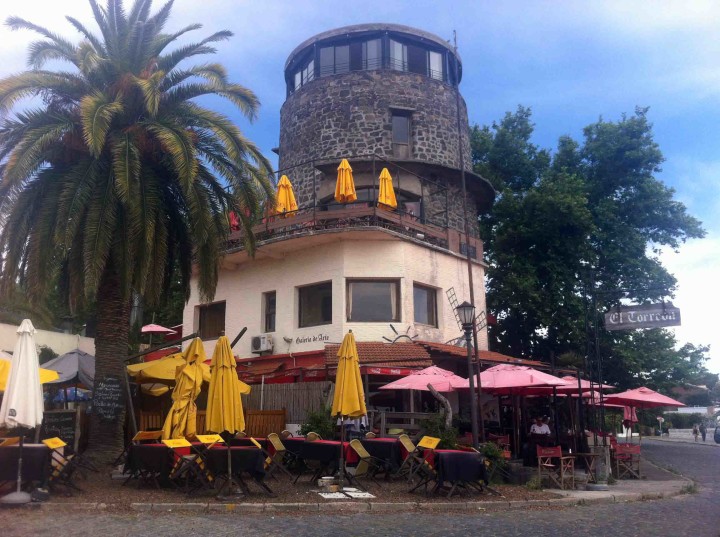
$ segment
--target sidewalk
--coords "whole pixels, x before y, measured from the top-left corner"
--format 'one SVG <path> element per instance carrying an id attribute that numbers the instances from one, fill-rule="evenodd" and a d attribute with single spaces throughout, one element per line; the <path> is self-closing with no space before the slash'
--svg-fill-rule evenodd
<path id="1" fill-rule="evenodd" d="M 653 436 L 643 437 L 642 442 L 650 441 L 651 442 L 660 442 L 683 443 L 708 446 L 711 447 L 720 447 L 720 444 L 715 443 L 711 435 L 709 435 L 704 443 L 700 437 L 696 443 L 691 434 L 689 437 L 681 436 L 674 436 L 665 436 L 661 437 Z"/>
<path id="2" fill-rule="evenodd" d="M 392 502 L 357 500 L 345 500 L 329 502 L 299 502 L 295 503 L 259 502 L 221 503 L 198 499 L 188 502 L 130 503 L 129 510 L 139 512 L 164 512 L 248 514 L 265 513 L 287 513 L 310 514 L 331 512 L 343 514 L 366 512 L 400 513 L 413 512 L 439 512 L 444 511 L 463 512 L 524 510 L 530 508 L 547 508 L 568 507 L 604 503 L 614 503 L 653 500 L 672 497 L 685 493 L 692 481 L 663 469 L 643 459 L 641 480 L 621 480 L 606 491 L 564 490 L 553 489 L 549 491 L 562 497 L 553 499 L 517 500 L 473 500 L 468 497 L 468 501 L 450 501 L 440 496 L 422 501 Z M 73 503 L 47 502 L 27 506 L 45 511 L 86 510 L 114 511 L 118 506 L 102 503 Z"/>

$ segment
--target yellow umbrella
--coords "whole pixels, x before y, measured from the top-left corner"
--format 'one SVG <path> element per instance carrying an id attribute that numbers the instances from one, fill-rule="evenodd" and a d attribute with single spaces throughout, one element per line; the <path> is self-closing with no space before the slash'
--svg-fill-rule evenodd
<path id="1" fill-rule="evenodd" d="M 11 361 L 0 357 L 0 391 L 5 391 L 7 381 L 10 375 L 11 367 Z M 59 376 L 57 371 L 40 368 L 39 371 L 40 384 L 44 384 L 58 379 Z"/>
<path id="2" fill-rule="evenodd" d="M 338 352 L 338 362 L 335 389 L 332 408 L 332 416 L 357 418 L 367 414 L 363 386 L 360 372 L 358 354 L 354 336 L 351 330 L 345 336 Z"/>
<path id="3" fill-rule="evenodd" d="M 162 440 L 176 438 L 193 437 L 196 433 L 196 415 L 197 411 L 195 400 L 199 393 L 203 381 L 202 368 L 203 363 L 206 358 L 201 338 L 195 338 L 183 353 L 185 364 L 177 369 L 176 378 L 176 384 L 172 394 L 173 404 L 164 423 L 162 434 Z"/>
<path id="4" fill-rule="evenodd" d="M 278 186 L 276 210 L 276 213 L 284 217 L 292 216 L 298 208 L 295 198 L 292 185 L 286 175 L 283 175 L 280 179 Z"/>
<path id="5" fill-rule="evenodd" d="M 182 353 L 176 353 L 164 357 L 158 360 L 136 364 L 128 365 L 126 369 L 129 375 L 134 378 L 137 383 L 161 383 L 171 385 L 175 383 L 177 370 L 181 366 L 185 365 L 186 361 Z M 210 368 L 205 364 L 201 362 L 202 377 L 205 382 L 209 382 L 210 378 Z"/>
<path id="6" fill-rule="evenodd" d="M 388 209 L 393 209 L 397 208 L 397 203 L 392 181 L 392 177 L 387 168 L 383 168 L 381 172 L 380 177 L 378 205 Z"/>
<path id="7" fill-rule="evenodd" d="M 347 159 L 342 159 L 342 160 L 338 168 L 338 174 L 335 192 L 335 200 L 341 203 L 349 203 L 357 200 L 357 197 L 352 174 L 352 170 Z"/>
<path id="8" fill-rule="evenodd" d="M 230 343 L 226 336 L 221 336 L 217 341 L 211 363 L 212 371 L 209 388 L 206 418 L 206 427 L 207 431 L 219 433 L 226 431 L 233 434 L 245 430 L 245 425 L 240 394 L 245 393 L 242 382 L 238 379 L 235 360 L 231 350 Z"/>
<path id="9" fill-rule="evenodd" d="M 332 416 L 359 418 L 367 413 L 363 388 L 359 365 L 359 361 L 356 343 L 351 329 L 345 336 L 337 355 L 338 359 L 334 397 L 331 412 Z M 345 427 L 341 420 L 340 473 L 340 486 L 342 490 L 344 471 L 344 451 Z"/>

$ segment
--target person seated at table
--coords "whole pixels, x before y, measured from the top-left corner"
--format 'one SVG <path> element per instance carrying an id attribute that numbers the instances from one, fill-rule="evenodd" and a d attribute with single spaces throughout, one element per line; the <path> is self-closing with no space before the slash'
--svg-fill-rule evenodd
<path id="1" fill-rule="evenodd" d="M 530 432 L 523 448 L 523 453 L 524 465 L 529 466 L 535 466 L 537 462 L 536 459 L 536 445 L 546 446 L 550 444 L 551 436 L 551 432 L 549 427 L 543 420 L 541 416 L 537 416 L 530 428 Z"/>

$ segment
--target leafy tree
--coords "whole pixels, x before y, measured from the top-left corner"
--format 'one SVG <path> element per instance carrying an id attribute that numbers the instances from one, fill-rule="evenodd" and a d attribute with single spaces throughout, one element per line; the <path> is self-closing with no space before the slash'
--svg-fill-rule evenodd
<path id="1" fill-rule="evenodd" d="M 685 206 L 673 199 L 674 191 L 655 178 L 664 159 L 653 136 L 646 109 L 641 108 L 615 122 L 601 120 L 585 128 L 582 144 L 567 136 L 561 137 L 554 154 L 531 143 L 534 128 L 529 108 L 521 107 L 490 127 L 474 127 L 471 138 L 474 170 L 488 178 L 499 192 L 494 209 L 480 221 L 490 269 L 487 284 L 487 303 L 498 321 L 490 333 L 492 347 L 500 352 L 548 360 L 553 353 L 564 364 L 586 363 L 582 356 L 592 356 L 593 297 L 600 313 L 624 299 L 639 302 L 659 300 L 672 294 L 677 280 L 660 264 L 657 255 L 660 247 L 678 248 L 686 239 L 704 236 L 700 223 L 686 212 Z M 630 387 L 645 383 L 658 388 L 686 380 L 703 371 L 704 354 L 685 348 L 675 352 L 675 338 L 669 331 L 606 332 L 601 329 L 599 344 L 608 380 Z"/>
<path id="2" fill-rule="evenodd" d="M 41 300 L 52 281 L 64 281 L 70 304 L 97 304 L 96 383 L 111 375 L 122 375 L 127 348 L 131 292 L 138 292 L 152 308 L 172 283 L 170 276 L 177 268 L 185 298 L 189 298 L 191 266 L 196 265 L 200 297 L 208 300 L 215 292 L 220 257 L 228 234 L 227 213 L 234 210 L 244 226 L 259 213 L 261 199 L 272 196 L 269 162 L 228 118 L 197 103 L 196 98 L 215 95 L 229 100 L 249 119 L 254 118 L 260 103 L 249 89 L 228 80 L 225 68 L 214 62 L 185 67 L 185 60 L 215 52 L 213 45 L 233 35 L 223 30 L 199 41 L 172 48 L 178 38 L 202 26 L 197 23 L 167 34 L 164 30 L 172 8 L 172 0 L 151 14 L 151 0 L 135 0 L 127 12 L 121 0 L 108 0 L 105 8 L 89 0 L 100 34 L 94 34 L 75 18 L 66 17 L 83 39 L 76 45 L 56 33 L 14 16 L 6 21 L 13 30 L 32 30 L 43 37 L 29 46 L 28 71 L 0 80 L 0 177 L 0 258 L 2 262 L 0 290 L 8 293 L 20 281 L 32 302 Z M 108 461 L 122 448 L 122 419 L 106 424 L 93 415 L 88 449 Z M 21 99 L 34 96 L 33 107 L 10 114 Z M 45 70 L 49 60 L 67 65 L 67 70 Z M 253 250 L 253 235 L 246 233 L 248 250 Z"/>

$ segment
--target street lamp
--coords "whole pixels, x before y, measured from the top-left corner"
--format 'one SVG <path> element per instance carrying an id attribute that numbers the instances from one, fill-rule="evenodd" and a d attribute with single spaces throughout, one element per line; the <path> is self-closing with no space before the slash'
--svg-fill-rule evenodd
<path id="1" fill-rule="evenodd" d="M 467 362 L 471 403 L 471 420 L 472 442 L 474 448 L 478 448 L 478 432 L 477 409 L 477 395 L 474 388 L 474 373 L 472 363 L 472 333 L 475 317 L 475 307 L 466 301 L 455 308 L 463 328 L 466 342 L 467 352 Z"/>

